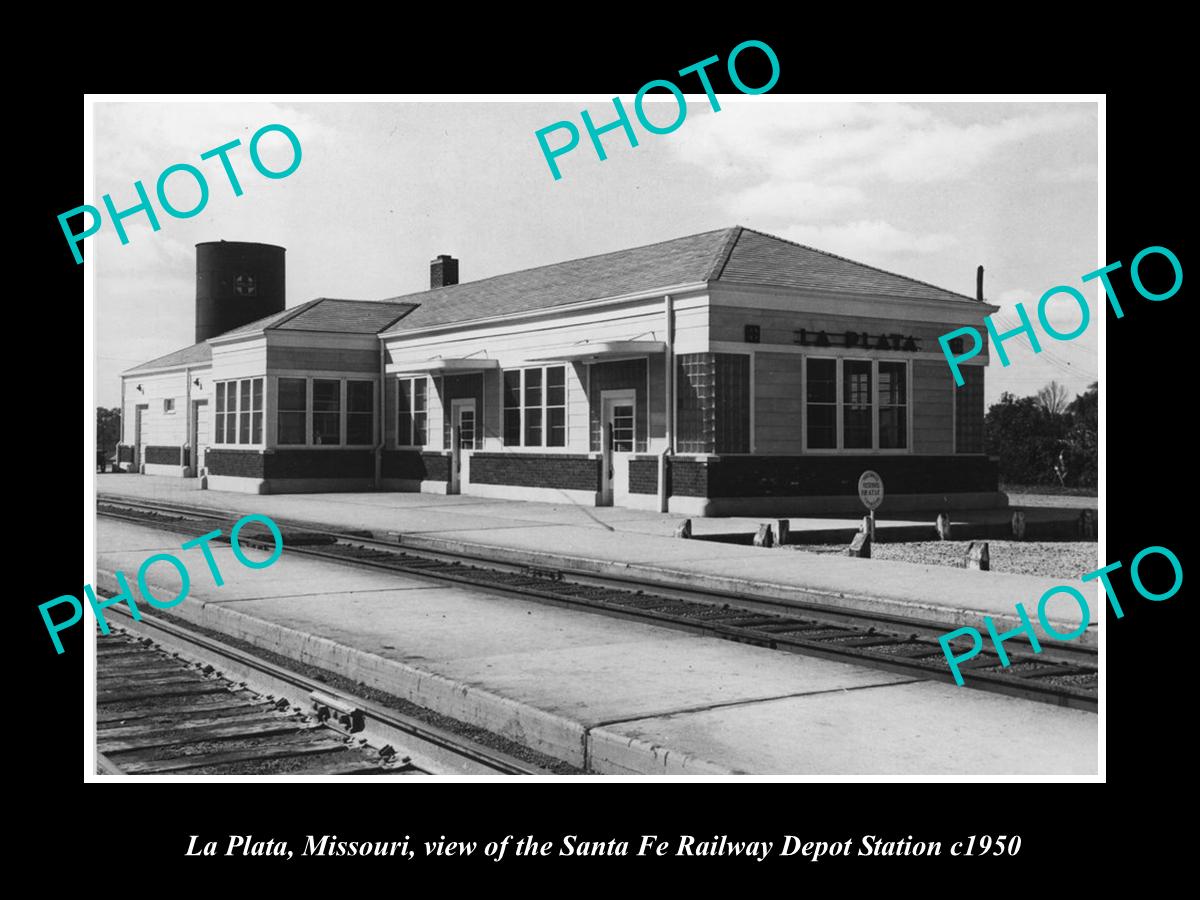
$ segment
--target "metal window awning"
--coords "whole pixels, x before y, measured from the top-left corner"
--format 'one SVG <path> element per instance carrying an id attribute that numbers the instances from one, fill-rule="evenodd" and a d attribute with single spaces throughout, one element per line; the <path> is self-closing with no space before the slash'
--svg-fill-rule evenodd
<path id="1" fill-rule="evenodd" d="M 455 374 L 487 371 L 496 369 L 500 366 L 498 360 L 485 358 L 439 358 L 418 362 L 404 363 L 400 366 L 404 371 Z"/>
<path id="2" fill-rule="evenodd" d="M 662 353 L 666 351 L 666 343 L 661 341 L 628 340 L 626 341 L 604 341 L 575 344 L 558 350 L 541 352 L 525 357 L 530 361 L 613 361 L 621 359 L 635 358 L 650 354 Z"/>

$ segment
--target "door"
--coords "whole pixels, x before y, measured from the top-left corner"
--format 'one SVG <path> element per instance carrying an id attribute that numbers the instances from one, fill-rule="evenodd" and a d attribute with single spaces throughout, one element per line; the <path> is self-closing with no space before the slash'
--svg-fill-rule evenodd
<path id="1" fill-rule="evenodd" d="M 211 441 L 211 420 L 207 413 L 207 400 L 194 400 L 192 406 L 192 420 L 191 431 L 193 442 L 193 461 L 192 472 L 193 476 L 200 476 L 205 465 L 205 456 L 207 448 Z"/>
<path id="2" fill-rule="evenodd" d="M 140 473 L 143 462 L 143 419 L 144 413 L 149 409 L 148 405 L 138 405 L 135 407 L 134 430 L 134 455 L 131 468 L 131 472 L 136 473 Z"/>
<path id="3" fill-rule="evenodd" d="M 603 391 L 601 396 L 602 456 L 601 505 L 611 505 L 624 499 L 628 494 L 628 472 L 629 460 L 636 447 L 636 392 L 632 390 Z"/>
<path id="4" fill-rule="evenodd" d="M 463 478 L 463 451 L 474 449 L 477 428 L 475 398 L 461 398 L 451 400 L 451 448 L 452 452 L 450 493 L 460 493 Z M 466 472 L 469 482 L 469 459 Z"/>

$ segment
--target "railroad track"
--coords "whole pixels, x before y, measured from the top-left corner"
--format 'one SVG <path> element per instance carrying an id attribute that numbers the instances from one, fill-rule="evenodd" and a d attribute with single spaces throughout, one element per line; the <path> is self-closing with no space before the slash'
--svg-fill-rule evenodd
<path id="1" fill-rule="evenodd" d="M 145 613 L 137 621 L 118 607 L 108 609 L 121 615 L 121 624 L 97 644 L 97 735 L 98 769 L 101 774 L 145 775 L 158 774 L 420 775 L 424 774 L 535 775 L 546 771 L 414 718 L 403 715 L 183 627 Z"/>
<path id="2" fill-rule="evenodd" d="M 673 588 L 561 567 L 553 569 L 501 562 L 481 556 L 403 546 L 403 535 L 390 542 L 368 532 L 347 532 L 308 523 L 277 519 L 288 552 L 445 582 L 449 581 L 547 603 L 627 618 L 773 649 L 839 660 L 923 678 L 954 683 L 937 637 L 954 626 L 829 607 L 805 601 L 783 602 L 772 598 L 727 592 Z M 996 654 L 986 651 L 962 665 L 968 687 L 1096 712 L 1098 703 L 1097 656 L 1093 649 L 1072 644 L 1044 642 L 1041 655 L 1009 649 L 1010 665 L 1004 668 Z M 97 513 L 143 525 L 196 535 L 220 526 L 225 533 L 241 513 L 101 494 Z M 256 525 L 244 528 L 238 541 L 273 548 L 270 533 Z"/>

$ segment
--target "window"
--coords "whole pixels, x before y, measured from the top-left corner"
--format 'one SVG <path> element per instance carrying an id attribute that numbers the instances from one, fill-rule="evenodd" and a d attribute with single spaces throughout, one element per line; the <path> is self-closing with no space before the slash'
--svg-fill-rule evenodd
<path id="1" fill-rule="evenodd" d="M 402 446 L 424 446 L 427 442 L 427 378 L 423 376 L 414 378 L 401 378 L 398 383 L 397 445 Z"/>
<path id="2" fill-rule="evenodd" d="M 521 426 L 521 386 L 522 374 L 521 370 L 510 370 L 503 373 L 503 434 L 504 444 L 508 446 L 520 446 Z"/>
<path id="3" fill-rule="evenodd" d="M 175 398 L 165 398 L 163 401 L 163 414 L 173 414 L 175 411 Z"/>
<path id="4" fill-rule="evenodd" d="M 506 446 L 544 447 L 565 447 L 567 443 L 566 396 L 566 367 L 561 365 L 506 371 L 503 376 L 503 423 L 504 442 Z"/>
<path id="5" fill-rule="evenodd" d="M 561 447 L 566 445 L 566 407 L 565 366 L 546 368 L 546 446 Z"/>
<path id="6" fill-rule="evenodd" d="M 226 383 L 219 382 L 215 385 L 216 397 L 214 416 L 214 441 L 217 445 L 225 443 L 225 420 Z"/>
<path id="7" fill-rule="evenodd" d="M 345 379 L 344 411 L 343 406 L 343 379 L 329 379 L 293 377 L 280 377 L 278 381 L 276 442 L 280 445 L 370 445 L 375 442 L 374 413 L 374 381 Z M 261 430 L 260 416 L 255 415 L 251 423 L 255 434 Z M 257 398 L 260 389 L 256 387 L 251 397 Z M 344 416 L 345 439 L 343 442 L 343 410 Z"/>
<path id="8" fill-rule="evenodd" d="M 613 405 L 611 418 L 612 426 L 612 451 L 617 452 L 633 452 L 635 441 L 635 419 L 633 403 L 619 403 Z"/>
<path id="9" fill-rule="evenodd" d="M 806 399 L 805 410 L 805 445 L 807 450 L 904 450 L 908 448 L 908 362 L 900 361 L 809 358 L 805 360 Z"/>
<path id="10" fill-rule="evenodd" d="M 902 362 L 879 361 L 878 365 L 879 373 L 879 408 L 878 413 L 879 449 L 902 449 L 907 447 L 907 365 Z"/>
<path id="11" fill-rule="evenodd" d="M 806 417 L 807 421 L 807 449 L 836 449 L 838 445 L 837 436 L 837 360 L 808 358 L 807 363 Z"/>
<path id="12" fill-rule="evenodd" d="M 214 436 L 216 444 L 261 444 L 263 439 L 262 431 L 263 419 L 263 377 L 216 383 L 216 407 L 214 413 Z"/>
<path id="13" fill-rule="evenodd" d="M 473 403 L 469 406 L 465 405 L 457 408 L 457 415 L 459 430 L 459 449 L 472 449 L 475 445 L 475 412 Z"/>
<path id="14" fill-rule="evenodd" d="M 239 401 L 239 422 L 238 443 L 249 443 L 251 411 L 251 385 L 249 380 L 243 380 L 238 383 L 240 388 Z"/>
<path id="15" fill-rule="evenodd" d="M 313 409 L 312 420 L 312 445 L 336 445 L 341 443 L 340 429 L 341 415 L 341 382 L 336 379 L 313 379 L 312 384 Z"/>
<path id="16" fill-rule="evenodd" d="M 278 429 L 277 442 L 281 445 L 306 444 L 307 382 L 305 378 L 279 378 L 278 383 Z"/>
<path id="17" fill-rule="evenodd" d="M 346 443 L 350 445 L 365 445 L 374 443 L 374 383 L 370 381 L 361 381 L 349 380 L 347 384 L 347 420 Z"/>

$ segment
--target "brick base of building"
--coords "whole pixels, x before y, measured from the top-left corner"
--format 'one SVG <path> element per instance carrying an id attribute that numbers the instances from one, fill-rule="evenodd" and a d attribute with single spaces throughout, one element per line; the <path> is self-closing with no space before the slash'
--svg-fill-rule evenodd
<path id="1" fill-rule="evenodd" d="M 860 475 L 869 468 L 881 476 L 885 490 L 882 513 L 1004 507 L 1008 500 L 999 490 L 998 462 L 983 455 L 929 456 L 679 456 L 666 458 L 666 487 L 670 511 L 697 516 L 746 515 L 859 515 L 864 512 L 856 491 Z M 296 448 L 271 450 L 209 449 L 205 460 L 212 488 L 267 493 L 306 491 L 366 491 L 374 489 L 374 453 L 369 450 Z M 464 455 L 462 492 L 489 498 L 599 503 L 603 460 L 592 454 L 501 453 L 477 451 Z M 435 451 L 387 450 L 381 454 L 381 489 L 452 492 L 450 454 Z M 658 490 L 658 458 L 637 454 L 629 460 L 629 499 L 620 504 L 650 509 Z"/>
<path id="2" fill-rule="evenodd" d="M 676 457 L 668 459 L 668 486 L 671 495 L 717 498 L 810 497 L 847 496 L 857 498 L 858 477 L 867 469 L 877 472 L 884 482 L 885 494 L 908 495 L 996 492 L 999 485 L 998 463 L 984 455 L 811 456 L 731 456 L 698 458 Z"/>
<path id="3" fill-rule="evenodd" d="M 600 459 L 586 455 L 564 454 L 520 454 L 475 452 L 470 455 L 469 478 L 471 485 L 501 485 L 559 490 L 596 492 L 600 490 Z"/>
<path id="4" fill-rule="evenodd" d="M 860 515 L 865 511 L 857 496 L 858 479 L 865 470 L 873 470 L 883 479 L 885 494 L 881 512 L 895 512 L 1006 507 L 1008 498 L 999 491 L 998 462 L 983 455 L 926 456 L 812 456 L 736 456 L 696 458 L 668 457 L 667 480 L 670 510 L 692 515 Z"/>

